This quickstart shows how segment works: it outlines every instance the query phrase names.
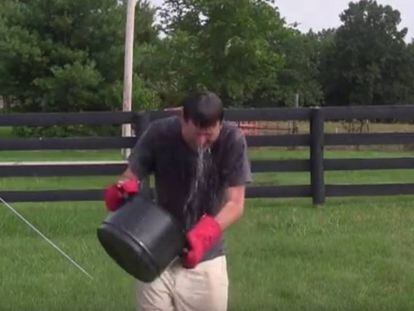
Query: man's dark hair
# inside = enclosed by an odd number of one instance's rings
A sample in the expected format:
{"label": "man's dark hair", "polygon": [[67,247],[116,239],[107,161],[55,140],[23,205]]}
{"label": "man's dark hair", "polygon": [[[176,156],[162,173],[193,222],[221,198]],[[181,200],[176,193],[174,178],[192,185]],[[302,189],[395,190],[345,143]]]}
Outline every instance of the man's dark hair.
{"label": "man's dark hair", "polygon": [[182,102],[183,110],[183,116],[185,121],[191,120],[195,125],[202,128],[205,128],[216,125],[217,121],[222,122],[224,114],[223,109],[223,105],[221,100],[215,93],[207,91],[202,91],[200,92],[193,93],[184,98]]}

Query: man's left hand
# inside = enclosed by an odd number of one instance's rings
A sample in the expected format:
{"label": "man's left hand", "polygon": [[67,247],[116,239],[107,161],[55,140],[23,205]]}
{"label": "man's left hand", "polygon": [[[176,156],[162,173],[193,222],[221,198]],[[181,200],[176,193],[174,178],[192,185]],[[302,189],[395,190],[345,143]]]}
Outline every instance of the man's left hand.
{"label": "man's left hand", "polygon": [[202,260],[204,256],[218,241],[221,236],[222,232],[221,228],[219,224],[212,216],[204,215],[201,219],[186,235],[187,242],[190,249],[184,254],[183,259],[183,266],[186,268],[193,268]]}

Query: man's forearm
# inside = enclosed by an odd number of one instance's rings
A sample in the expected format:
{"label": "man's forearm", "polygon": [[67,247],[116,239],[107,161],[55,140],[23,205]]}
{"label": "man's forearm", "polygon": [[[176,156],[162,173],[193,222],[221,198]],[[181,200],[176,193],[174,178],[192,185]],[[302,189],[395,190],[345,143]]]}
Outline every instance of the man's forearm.
{"label": "man's forearm", "polygon": [[220,212],[216,215],[215,219],[219,224],[222,231],[226,230],[229,226],[236,222],[243,214],[243,206],[235,202],[230,201],[225,204],[225,205]]}
{"label": "man's forearm", "polygon": [[240,186],[238,187],[233,187],[228,189],[227,194],[228,200],[221,210],[215,217],[215,219],[219,224],[223,232],[227,228],[234,223],[243,215],[244,210],[245,186]]}

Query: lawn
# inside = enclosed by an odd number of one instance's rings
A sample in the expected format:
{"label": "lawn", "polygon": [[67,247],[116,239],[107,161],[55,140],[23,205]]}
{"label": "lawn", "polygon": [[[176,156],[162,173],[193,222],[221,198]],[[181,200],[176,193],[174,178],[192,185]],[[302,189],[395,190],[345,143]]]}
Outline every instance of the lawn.
{"label": "lawn", "polygon": [[[24,178],[0,178],[0,189],[9,190],[17,190],[21,189],[32,190],[59,189],[90,188],[101,188],[114,180],[117,176],[97,176],[93,177],[72,177]],[[0,152],[0,162],[39,161],[91,161],[114,160],[122,160],[121,151],[105,150],[77,151],[34,151],[28,152],[14,151],[6,151]],[[414,169],[412,170],[384,170],[336,171],[329,171],[325,173],[326,184],[378,183],[400,183],[409,182],[414,183]],[[310,183],[310,172],[273,172],[271,173],[254,173],[254,180],[256,185],[305,185]],[[253,160],[265,160],[274,159],[278,160],[297,159],[309,159],[309,151],[305,149],[293,150],[288,150],[277,148],[250,148],[249,157]],[[378,151],[329,150],[325,154],[326,158],[382,158],[405,157],[414,157],[414,152]]]}
{"label": "lawn", "polygon": [[[230,310],[413,310],[414,270],[414,210],[412,206],[414,195],[376,198],[329,198],[324,208],[314,209],[310,199],[248,199],[244,218],[227,232],[227,243],[230,284]],[[14,203],[14,207],[86,269],[95,279],[90,280],[19,220],[4,206],[0,204],[0,310],[32,311],[79,310],[134,310],[134,281],[107,256],[97,241],[96,230],[105,216],[103,202],[60,202],[56,203]],[[0,179],[0,190],[26,189],[52,189],[101,188],[114,180],[115,176],[96,177],[8,178]],[[73,151],[61,152],[0,152],[0,161],[79,160],[121,160],[120,152],[115,151],[97,151],[91,152]],[[326,172],[326,178],[328,183],[401,182],[414,182],[413,170]],[[304,173],[255,174],[256,183],[289,184],[309,184],[309,174]],[[308,150],[289,151],[265,148],[250,151],[251,159],[275,159],[308,158]],[[328,151],[327,157],[333,158],[386,157],[412,157],[414,152],[348,151]]]}
{"label": "lawn", "polygon": [[[414,306],[412,295],[414,287],[414,226],[413,197],[402,197],[386,198],[330,199],[323,210],[311,208],[308,200],[248,200],[244,218],[227,232],[230,282],[230,310],[412,310]],[[77,202],[73,203],[20,203],[13,206],[86,269],[95,279],[90,280],[74,267],[5,208],[0,209],[0,300],[0,310],[134,310],[133,280],[117,266],[103,251],[96,238],[96,230],[105,215],[102,203]]]}

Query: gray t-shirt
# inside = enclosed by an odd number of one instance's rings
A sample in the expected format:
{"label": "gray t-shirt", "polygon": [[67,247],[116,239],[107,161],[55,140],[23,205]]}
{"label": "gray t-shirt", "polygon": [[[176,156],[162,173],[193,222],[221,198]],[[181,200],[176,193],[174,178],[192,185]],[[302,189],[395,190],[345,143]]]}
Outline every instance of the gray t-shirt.
{"label": "gray t-shirt", "polygon": [[[251,181],[251,174],[245,138],[239,128],[224,121],[219,136],[208,151],[200,153],[190,148],[182,137],[180,120],[177,116],[153,121],[149,127],[138,140],[129,158],[129,167],[141,180],[151,174],[155,175],[155,192],[157,204],[171,213],[182,226],[186,230],[190,229],[200,218],[204,214],[216,216],[226,202],[225,193],[226,188],[243,185]],[[223,240],[221,240],[202,260],[211,259],[224,253]]]}

